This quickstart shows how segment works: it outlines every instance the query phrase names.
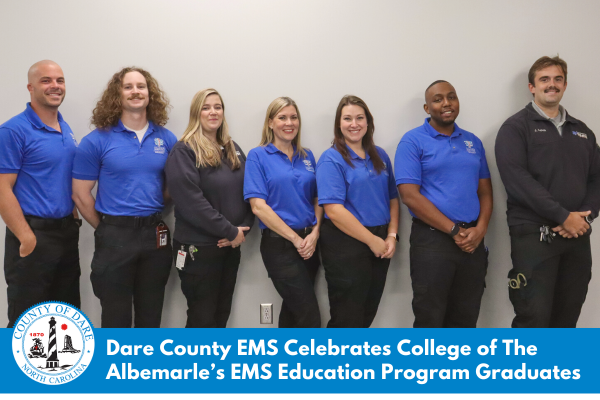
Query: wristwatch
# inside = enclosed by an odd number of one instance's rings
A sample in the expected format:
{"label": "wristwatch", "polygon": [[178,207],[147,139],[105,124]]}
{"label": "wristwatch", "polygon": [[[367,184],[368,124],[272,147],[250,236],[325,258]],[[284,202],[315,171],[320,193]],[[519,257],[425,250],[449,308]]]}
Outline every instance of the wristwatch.
{"label": "wristwatch", "polygon": [[458,224],[454,224],[449,234],[452,237],[456,236],[460,231],[460,226]]}
{"label": "wristwatch", "polygon": [[587,215],[585,218],[585,221],[590,225],[591,225],[595,218],[591,217],[591,215]]}
{"label": "wristwatch", "polygon": [[396,233],[390,233],[389,232],[388,237],[394,237],[397,242],[399,242],[399,235]]}

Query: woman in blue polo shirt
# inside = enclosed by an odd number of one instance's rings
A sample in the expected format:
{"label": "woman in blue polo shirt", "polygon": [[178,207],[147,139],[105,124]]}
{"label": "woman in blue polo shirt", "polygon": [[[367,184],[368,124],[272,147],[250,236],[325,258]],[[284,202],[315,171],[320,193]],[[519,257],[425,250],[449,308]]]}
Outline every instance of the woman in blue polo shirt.
{"label": "woman in blue polo shirt", "polygon": [[321,234],[321,252],[328,287],[331,318],[327,327],[369,327],[375,317],[384,287],[390,260],[394,253],[397,239],[399,212],[398,196],[390,160],[384,150],[376,146],[373,141],[374,125],[373,117],[364,101],[355,96],[347,95],[341,99],[336,112],[333,145],[321,155],[317,169],[317,176],[319,195],[319,204],[325,208],[325,217]]}
{"label": "woman in blue polo shirt", "polygon": [[296,103],[291,98],[281,97],[274,100],[267,109],[260,146],[250,151],[247,159],[244,184],[244,198],[250,202],[254,214],[259,218],[262,237],[260,250],[266,269],[276,289],[283,299],[279,320],[279,327],[321,327],[320,314],[314,290],[314,281],[319,265],[317,250],[317,244],[323,211],[317,204],[317,189],[315,173],[315,160],[311,151],[302,147],[300,143],[301,119]]}
{"label": "woman in blue polo shirt", "polygon": [[188,127],[170,152],[165,168],[168,188],[175,204],[175,228],[173,246],[174,256],[181,282],[181,288],[187,300],[188,307],[186,327],[196,328],[225,327],[229,318],[241,255],[240,246],[245,240],[245,234],[254,223],[254,215],[243,197],[245,156],[241,149],[230,137],[224,113],[224,103],[219,93],[213,89],[205,89],[198,92],[192,101]]}

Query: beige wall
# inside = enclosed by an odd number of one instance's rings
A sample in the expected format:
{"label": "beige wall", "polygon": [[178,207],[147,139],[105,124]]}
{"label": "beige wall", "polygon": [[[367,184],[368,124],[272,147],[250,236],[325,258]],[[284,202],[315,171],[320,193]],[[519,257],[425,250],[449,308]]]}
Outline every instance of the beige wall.
{"label": "beige wall", "polygon": [[[317,158],[330,145],[335,107],[343,94],[357,94],[367,102],[376,120],[375,142],[393,156],[402,134],[423,122],[423,90],[435,79],[446,79],[455,85],[462,104],[458,125],[479,135],[486,149],[494,187],[495,208],[486,240],[490,250],[490,263],[479,323],[480,327],[508,327],[514,314],[507,295],[507,272],[511,268],[509,236],[505,216],[507,198],[496,168],[493,147],[497,130],[505,119],[523,107],[531,98],[527,88],[527,69],[539,56],[560,54],[569,64],[569,85],[562,103],[570,112],[600,134],[596,96],[596,79],[600,58],[598,49],[600,1],[425,1],[245,1],[114,1],[90,2],[33,0],[25,2],[3,2],[0,14],[1,93],[0,100],[0,122],[22,111],[28,99],[25,74],[32,63],[47,58],[57,61],[65,71],[68,93],[61,111],[79,140],[90,131],[89,117],[110,76],[123,66],[136,65],[150,70],[170,96],[174,107],[167,127],[180,137],[187,123],[189,105],[196,90],[214,86],[222,93],[232,135],[246,153],[258,144],[266,106],[276,97],[284,95],[295,99],[303,116],[303,144],[312,149]],[[273,302],[278,313],[280,299],[268,278],[260,257],[257,225],[242,248],[243,255],[229,327],[259,327],[259,303]],[[402,205],[401,241],[392,262],[375,327],[411,327],[413,321],[408,258],[410,221],[407,209]],[[89,277],[93,246],[93,230],[84,222],[80,241],[82,276],[82,308],[96,326],[100,326],[100,306],[92,291]],[[175,271],[169,280],[163,314],[163,328],[184,326],[186,306]],[[578,326],[600,328],[600,279],[594,278]],[[316,289],[324,323],[328,320],[327,288],[321,270]],[[1,281],[0,326],[7,326],[5,281]],[[592,237],[594,259],[599,260],[600,232]],[[5,227],[0,221],[0,241],[4,241]],[[172,209],[167,219],[173,227]]]}

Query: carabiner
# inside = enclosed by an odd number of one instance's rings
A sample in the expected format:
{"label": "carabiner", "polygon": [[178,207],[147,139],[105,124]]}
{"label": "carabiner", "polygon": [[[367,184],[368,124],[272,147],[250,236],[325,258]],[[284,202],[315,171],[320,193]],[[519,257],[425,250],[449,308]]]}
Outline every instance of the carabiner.
{"label": "carabiner", "polygon": [[[523,283],[523,287],[527,286],[527,280],[523,273],[518,273],[516,279],[510,279],[509,282],[509,287],[513,289],[518,289],[521,287],[521,283]],[[520,280],[521,276],[523,279],[523,281]]]}

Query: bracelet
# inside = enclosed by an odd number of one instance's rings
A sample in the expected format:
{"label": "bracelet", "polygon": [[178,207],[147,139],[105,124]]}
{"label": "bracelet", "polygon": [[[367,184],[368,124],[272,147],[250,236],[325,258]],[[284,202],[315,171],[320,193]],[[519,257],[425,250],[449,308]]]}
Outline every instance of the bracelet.
{"label": "bracelet", "polygon": [[399,235],[396,233],[390,233],[389,232],[388,237],[393,237],[398,243],[399,241]]}

